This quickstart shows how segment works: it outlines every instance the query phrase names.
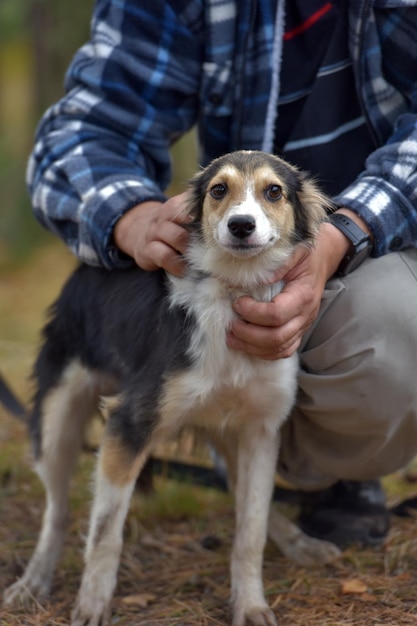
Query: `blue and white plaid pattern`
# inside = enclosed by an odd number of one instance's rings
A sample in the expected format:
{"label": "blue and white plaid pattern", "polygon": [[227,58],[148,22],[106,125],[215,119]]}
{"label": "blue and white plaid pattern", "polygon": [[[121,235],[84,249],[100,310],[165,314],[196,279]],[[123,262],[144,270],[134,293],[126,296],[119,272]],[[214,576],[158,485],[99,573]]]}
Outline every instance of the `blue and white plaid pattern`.
{"label": "blue and white plaid pattern", "polygon": [[[276,0],[253,0],[242,2],[224,0],[97,0],[93,17],[91,40],[74,57],[66,78],[67,95],[46,113],[39,127],[35,147],[28,166],[27,176],[36,215],[48,228],[60,236],[81,260],[110,268],[123,266],[127,261],[116,251],[112,239],[113,225],[125,211],[143,200],[162,199],[170,178],[169,146],[179,137],[198,122],[202,164],[223,153],[239,148],[260,149],[271,141],[272,113],[276,109],[272,62],[276,51],[275,32]],[[376,150],[369,156],[364,173],[335,199],[352,208],[368,222],[375,234],[374,256],[417,245],[417,1],[405,0],[350,0],[349,37],[359,97],[376,142]]]}

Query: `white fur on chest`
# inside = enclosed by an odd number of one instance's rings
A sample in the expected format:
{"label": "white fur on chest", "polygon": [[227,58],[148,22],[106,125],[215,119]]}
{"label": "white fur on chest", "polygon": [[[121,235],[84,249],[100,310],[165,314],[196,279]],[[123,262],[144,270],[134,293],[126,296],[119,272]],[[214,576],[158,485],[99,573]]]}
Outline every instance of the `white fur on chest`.
{"label": "white fur on chest", "polygon": [[[194,409],[196,417],[200,406],[203,411],[205,420],[209,412],[206,408],[213,407],[213,419],[228,420],[235,419],[240,420],[245,418],[244,413],[253,414],[254,409],[259,415],[278,416],[283,409],[287,413],[293,401],[296,387],[297,357],[283,360],[268,361],[228,348],[226,342],[226,336],[232,321],[237,317],[232,308],[233,299],[243,294],[226,286],[216,279],[209,277],[196,281],[191,278],[179,279],[171,277],[172,287],[171,304],[185,307],[195,318],[197,323],[187,350],[194,364],[182,378],[183,408]],[[281,290],[281,285],[266,285],[249,294],[258,300],[269,301]]]}

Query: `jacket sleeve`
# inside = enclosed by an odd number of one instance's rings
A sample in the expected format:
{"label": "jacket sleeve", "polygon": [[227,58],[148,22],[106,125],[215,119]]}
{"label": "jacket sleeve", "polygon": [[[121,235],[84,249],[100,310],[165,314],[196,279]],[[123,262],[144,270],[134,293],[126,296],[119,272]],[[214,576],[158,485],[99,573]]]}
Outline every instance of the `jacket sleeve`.
{"label": "jacket sleeve", "polygon": [[113,226],[122,214],[141,201],[162,200],[171,175],[169,151],[171,144],[196,122],[202,49],[200,3],[180,1],[148,0],[121,2],[117,0],[97,0],[92,21],[91,40],[76,53],[66,77],[66,96],[46,112],[37,130],[35,145],[28,164],[27,179],[35,214],[42,224],[62,238],[79,259],[90,264],[113,268],[131,264],[116,249],[112,241]]}
{"label": "jacket sleeve", "polygon": [[364,108],[373,127],[375,137],[379,146],[367,159],[364,170],[360,176],[335,199],[338,205],[348,207],[358,213],[370,227],[374,236],[373,256],[377,257],[392,252],[417,247],[417,40],[415,35],[417,26],[417,2],[394,3],[375,13],[375,18],[367,20],[367,30],[370,37],[364,50],[361,78],[358,91],[362,94]]}
{"label": "jacket sleeve", "polygon": [[369,156],[366,163],[366,168],[359,178],[340,194],[336,199],[337,205],[349,207],[362,217],[372,230],[374,238],[373,256],[378,257],[393,251],[398,251],[417,246],[417,115],[407,114],[399,118],[395,131],[387,143]]}

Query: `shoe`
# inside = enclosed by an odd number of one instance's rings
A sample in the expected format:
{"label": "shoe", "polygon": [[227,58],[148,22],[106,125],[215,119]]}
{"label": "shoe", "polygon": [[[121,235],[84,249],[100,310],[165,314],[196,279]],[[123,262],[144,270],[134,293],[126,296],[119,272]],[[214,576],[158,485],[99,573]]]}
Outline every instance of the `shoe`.
{"label": "shoe", "polygon": [[300,527],[306,534],[316,538],[329,541],[342,548],[355,544],[363,546],[373,546],[380,545],[386,537],[390,526],[390,513],[386,506],[386,498],[379,480],[361,482],[353,481],[340,481],[329,488],[318,492],[304,493],[301,498],[298,522]]}

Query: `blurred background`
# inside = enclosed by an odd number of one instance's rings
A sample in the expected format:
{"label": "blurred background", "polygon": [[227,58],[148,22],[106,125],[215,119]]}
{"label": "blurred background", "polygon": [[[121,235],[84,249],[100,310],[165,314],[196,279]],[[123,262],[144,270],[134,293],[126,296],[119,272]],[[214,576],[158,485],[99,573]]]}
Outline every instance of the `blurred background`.
{"label": "blurred background", "polygon": [[0,221],[0,269],[4,269],[26,261],[36,247],[46,242],[47,238],[32,216],[24,179],[27,158],[32,146],[35,127],[43,111],[63,94],[63,81],[66,68],[77,47],[87,39],[92,0],[1,0],[0,5],[0,195],[1,200]]}
{"label": "blurred background", "polygon": [[[55,296],[60,285],[75,263],[63,245],[43,230],[33,218],[25,182],[25,172],[28,155],[32,148],[35,128],[43,111],[63,94],[63,81],[66,67],[76,49],[88,36],[92,0],[0,0],[0,317],[0,372],[27,403],[29,392],[28,375],[38,341],[39,331],[44,318],[44,309]],[[9,431],[9,421],[0,407],[0,438],[4,441],[17,434]]]}
{"label": "blurred background", "polygon": [[[76,263],[62,243],[43,229],[33,217],[25,182],[25,172],[28,155],[32,148],[36,126],[45,109],[62,96],[66,69],[76,49],[88,39],[93,0],[0,0],[0,270],[0,372],[26,397],[28,393],[27,376],[38,341],[39,331],[43,323],[45,309],[55,297],[63,281]],[[174,148],[174,179],[171,191],[181,190],[195,169],[194,136],[188,136]]]}

